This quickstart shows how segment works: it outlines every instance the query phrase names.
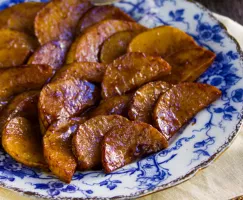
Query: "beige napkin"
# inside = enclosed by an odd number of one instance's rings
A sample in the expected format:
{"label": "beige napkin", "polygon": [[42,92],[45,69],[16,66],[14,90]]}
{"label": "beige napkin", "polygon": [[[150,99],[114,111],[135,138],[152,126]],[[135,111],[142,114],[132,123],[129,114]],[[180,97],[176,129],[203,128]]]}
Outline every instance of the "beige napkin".
{"label": "beige napkin", "polygon": [[[186,182],[172,188],[141,198],[140,200],[174,200],[178,199],[183,200],[227,200],[238,196],[243,195],[243,130],[242,128],[239,134],[230,148],[221,156],[213,163],[207,168],[201,171],[193,178]],[[243,50],[243,27],[228,18],[219,15],[215,15],[218,19],[226,25],[230,34],[234,36],[239,42]],[[29,200],[30,198],[8,190],[0,188],[0,200]]]}

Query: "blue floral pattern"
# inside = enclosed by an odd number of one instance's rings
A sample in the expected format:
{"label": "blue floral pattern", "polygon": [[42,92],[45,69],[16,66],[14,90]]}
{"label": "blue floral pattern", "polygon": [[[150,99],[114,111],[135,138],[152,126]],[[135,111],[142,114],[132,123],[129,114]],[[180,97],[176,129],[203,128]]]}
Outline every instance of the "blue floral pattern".
{"label": "blue floral pattern", "polygon": [[82,190],[80,189],[76,186],[71,184],[67,185],[61,182],[53,181],[51,181],[47,183],[44,183],[30,184],[33,185],[35,189],[43,190],[47,191],[48,194],[52,197],[54,197],[60,195],[62,193],[75,193],[80,192],[87,197],[93,193],[93,191],[91,190]]}
{"label": "blue floral pattern", "polygon": [[[26,167],[18,163],[0,149],[0,184],[9,188],[17,188],[18,190],[35,193],[42,197],[51,198],[62,198],[66,199],[71,198],[106,198],[122,196],[130,196],[144,194],[148,192],[166,188],[179,182],[186,179],[190,174],[205,166],[229,145],[232,140],[236,135],[236,132],[242,118],[243,96],[243,63],[240,51],[234,40],[230,37],[222,26],[206,11],[200,6],[185,0],[123,0],[115,4],[132,16],[140,23],[148,27],[153,27],[161,25],[169,25],[177,27],[183,30],[192,36],[200,45],[213,51],[217,54],[215,61],[209,69],[199,78],[199,82],[211,84],[222,90],[223,94],[220,100],[217,101],[201,112],[182,130],[166,150],[159,152],[116,171],[108,175],[106,175],[100,171],[76,172],[70,185],[64,184],[51,174]],[[2,0],[0,3],[0,10],[21,2],[26,2],[29,0]],[[178,165],[180,165],[180,170],[178,171]]]}
{"label": "blue floral pattern", "polygon": [[203,16],[203,13],[201,16],[197,14],[194,17],[194,19],[198,21],[197,30],[199,39],[201,40],[208,41],[212,40],[213,41],[217,43],[219,43],[223,40],[223,36],[220,35],[220,33],[222,29],[220,26],[221,25],[215,25],[211,26],[208,22],[202,22],[201,20]]}

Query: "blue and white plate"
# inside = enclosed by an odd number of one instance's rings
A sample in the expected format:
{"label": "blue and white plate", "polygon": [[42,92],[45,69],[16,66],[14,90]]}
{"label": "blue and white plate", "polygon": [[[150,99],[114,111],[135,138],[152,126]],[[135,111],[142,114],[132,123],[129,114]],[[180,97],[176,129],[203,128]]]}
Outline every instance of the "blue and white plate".
{"label": "blue and white plate", "polygon": [[[127,166],[108,175],[103,174],[101,171],[77,172],[74,177],[70,185],[64,184],[51,174],[26,167],[12,160],[4,151],[0,150],[0,185],[6,188],[12,189],[30,195],[52,199],[67,199],[78,198],[82,199],[95,198],[114,198],[137,197],[173,186],[182,182],[194,176],[197,171],[207,166],[228,147],[236,136],[241,124],[243,103],[243,60],[241,51],[235,39],[229,35],[223,25],[218,22],[211,14],[211,13],[200,5],[187,0],[123,0],[116,5],[131,15],[140,23],[149,27],[155,27],[163,24],[175,26],[185,31],[189,34],[194,37],[199,44],[213,51],[217,54],[216,60],[208,71],[201,76],[199,82],[207,83],[215,86],[222,90],[223,96],[217,101],[207,108],[200,112],[166,150],[150,156]],[[0,0],[0,9],[3,9],[25,0]]]}

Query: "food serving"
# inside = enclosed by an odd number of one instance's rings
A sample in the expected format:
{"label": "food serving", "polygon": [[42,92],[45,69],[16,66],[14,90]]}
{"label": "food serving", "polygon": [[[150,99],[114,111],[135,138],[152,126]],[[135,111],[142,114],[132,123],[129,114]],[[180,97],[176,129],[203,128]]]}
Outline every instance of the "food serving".
{"label": "food serving", "polygon": [[[6,20],[13,21],[13,23],[4,23],[0,30],[0,71],[0,101],[0,125],[2,144],[5,151],[15,160],[27,166],[49,170],[64,182],[70,183],[76,170],[82,171],[102,169],[108,174],[143,157],[160,151],[168,147],[173,137],[198,113],[220,97],[222,92],[214,86],[207,84],[195,82],[211,65],[216,57],[215,53],[199,45],[191,36],[177,28],[165,25],[150,29],[139,24],[123,11],[113,6],[94,7],[88,0],[54,0],[48,3],[23,3],[0,12],[0,22]],[[29,18],[22,21],[16,18],[16,12],[19,8],[24,18]],[[31,5],[36,9],[28,9]]]}

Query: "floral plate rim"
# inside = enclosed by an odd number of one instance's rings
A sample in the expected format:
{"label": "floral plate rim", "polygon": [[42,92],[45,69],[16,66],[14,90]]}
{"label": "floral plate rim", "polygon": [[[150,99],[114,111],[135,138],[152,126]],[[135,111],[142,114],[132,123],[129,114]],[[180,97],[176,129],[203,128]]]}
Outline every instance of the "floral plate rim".
{"label": "floral plate rim", "polygon": [[[199,171],[204,169],[206,168],[211,164],[221,155],[226,151],[237,137],[238,134],[240,130],[243,123],[243,107],[240,113],[240,118],[241,118],[237,124],[235,129],[230,135],[225,143],[217,149],[217,152],[211,156],[205,161],[191,170],[186,174],[180,177],[175,180],[163,185],[159,186],[152,190],[143,190],[138,192],[131,195],[127,195],[116,196],[108,199],[127,199],[127,198],[132,199],[145,196],[157,192],[170,188],[188,180],[195,176]],[[212,12],[201,4],[197,2],[194,0],[184,0],[192,3],[204,12],[208,14],[210,18],[214,19],[219,25],[222,29],[226,30],[225,34],[236,44],[236,49],[240,56],[239,60],[240,58],[241,63],[240,67],[243,67],[243,51],[240,46],[238,42],[227,30],[226,26],[215,17]],[[10,186],[8,186],[2,182],[0,182],[0,187],[16,192],[21,195],[33,198],[49,199],[48,197],[44,195],[40,195],[40,194],[36,192],[24,191],[16,187]],[[108,198],[91,197],[93,198],[83,198],[69,197],[71,198],[63,197],[52,197],[53,199],[68,200],[72,200],[95,199],[106,199]]]}

